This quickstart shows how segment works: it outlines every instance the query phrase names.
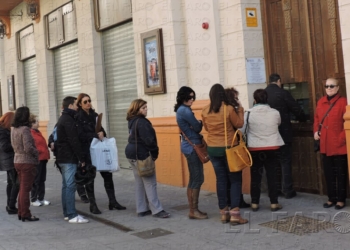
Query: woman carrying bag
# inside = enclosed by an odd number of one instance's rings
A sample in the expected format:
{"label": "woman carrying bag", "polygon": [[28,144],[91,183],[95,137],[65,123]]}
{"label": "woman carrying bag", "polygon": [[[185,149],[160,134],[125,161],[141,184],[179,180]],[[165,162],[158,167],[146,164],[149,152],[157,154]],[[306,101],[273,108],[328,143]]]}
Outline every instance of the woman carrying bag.
{"label": "woman carrying bag", "polygon": [[179,89],[177,95],[176,102],[174,109],[176,113],[176,119],[182,135],[181,150],[187,160],[189,175],[189,182],[187,188],[187,195],[190,209],[188,217],[191,219],[208,219],[207,213],[201,212],[198,208],[198,202],[201,185],[204,183],[203,164],[200,160],[196,152],[191,144],[197,145],[202,143],[203,136],[200,133],[202,129],[202,121],[196,119],[191,109],[191,106],[196,99],[195,92],[190,87],[184,86]]}
{"label": "woman carrying bag", "polygon": [[344,127],[344,115],[346,110],[347,102],[346,98],[340,96],[338,81],[333,78],[328,78],[325,85],[326,95],[318,101],[314,118],[314,140],[320,140],[320,152],[322,156],[323,165],[327,188],[328,201],[322,205],[325,208],[329,208],[333,206],[338,210],[344,208],[346,205],[347,175],[348,167],[347,158],[346,139]]}
{"label": "woman carrying bag", "polygon": [[147,175],[141,176],[142,172],[138,163],[147,162],[154,166],[154,161],[158,158],[159,150],[155,131],[150,121],[146,118],[148,109],[147,108],[147,102],[141,99],[136,99],[131,103],[127,113],[127,117],[129,133],[128,143],[125,149],[125,154],[132,167],[135,179],[135,190],[136,206],[138,217],[142,217],[151,214],[155,217],[160,218],[167,218],[171,215],[165,211],[164,211],[157,194],[157,183],[155,170],[151,171],[148,171]]}
{"label": "woman carrying bag", "polygon": [[[229,222],[233,225],[248,223],[248,220],[244,219],[240,216],[240,210],[239,205],[242,186],[242,172],[230,172],[228,166],[226,155],[226,150],[225,141],[232,141],[236,128],[241,128],[244,122],[243,117],[244,109],[240,105],[237,109],[237,113],[228,101],[225,91],[222,85],[218,84],[214,84],[211,89],[209,94],[210,98],[210,104],[203,108],[202,115],[204,128],[208,131],[207,145],[208,143],[208,151],[216,176],[218,203],[221,216],[221,221],[224,223]],[[228,191],[230,194],[231,201],[228,200]],[[230,181],[230,190],[226,187]],[[227,125],[227,129],[225,132],[225,122]],[[225,140],[225,135],[227,132],[227,137]],[[226,117],[224,114],[226,108]]]}
{"label": "woman carrying bag", "polygon": [[[102,126],[100,130],[97,134],[96,131],[96,122],[98,114],[92,109],[90,96],[84,93],[80,93],[77,99],[78,113],[76,118],[78,126],[79,138],[81,145],[82,149],[86,156],[86,164],[91,164],[90,147],[93,138],[97,138],[101,140],[106,136],[106,134]],[[118,203],[115,196],[113,177],[112,173],[108,172],[99,172],[104,180],[104,185],[109,201],[109,210],[117,209],[118,210],[125,210],[126,208]],[[96,203],[94,189],[94,180],[89,184],[85,185],[86,191],[89,199],[90,205],[90,212],[94,214],[101,214],[101,212],[98,208]]]}
{"label": "woman carrying bag", "polygon": [[279,112],[268,105],[267,100],[268,99],[267,92],[263,89],[258,89],[253,93],[254,101],[254,106],[245,113],[245,123],[241,131],[247,131],[247,136],[248,148],[251,154],[253,162],[251,169],[251,207],[253,211],[257,211],[259,209],[259,205],[261,190],[261,182],[264,168],[265,168],[268,187],[268,192],[271,204],[271,211],[276,211],[282,209],[282,207],[278,202],[278,195],[276,179],[276,170],[279,164],[278,157],[279,147],[285,144],[279,132],[278,128],[281,122],[281,118]]}

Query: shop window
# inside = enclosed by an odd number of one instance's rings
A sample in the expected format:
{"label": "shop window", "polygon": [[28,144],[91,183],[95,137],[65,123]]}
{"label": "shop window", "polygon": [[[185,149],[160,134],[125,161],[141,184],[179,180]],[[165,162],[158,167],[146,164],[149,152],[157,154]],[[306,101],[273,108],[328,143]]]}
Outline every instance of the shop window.
{"label": "shop window", "polygon": [[49,49],[54,48],[77,39],[77,31],[76,24],[75,7],[72,1],[69,3],[64,5],[53,11],[45,16],[46,27],[47,31],[47,45]]}
{"label": "shop window", "polygon": [[95,26],[97,30],[102,30],[109,27],[129,21],[132,17],[131,0],[94,0]]}
{"label": "shop window", "polygon": [[35,50],[34,33],[34,29],[33,25],[31,25],[24,28],[16,33],[17,42],[17,46],[18,56],[19,60],[24,60],[29,58],[35,55]]}

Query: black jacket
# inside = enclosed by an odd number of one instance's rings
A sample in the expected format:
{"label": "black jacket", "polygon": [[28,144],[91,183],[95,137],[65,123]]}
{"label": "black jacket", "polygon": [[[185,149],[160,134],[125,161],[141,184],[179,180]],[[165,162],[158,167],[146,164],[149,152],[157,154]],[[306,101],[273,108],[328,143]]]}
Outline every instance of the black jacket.
{"label": "black jacket", "polygon": [[281,123],[279,127],[279,131],[285,143],[289,143],[292,142],[292,127],[290,119],[290,113],[294,114],[299,121],[303,122],[306,120],[304,112],[300,106],[288,91],[281,88],[276,84],[269,84],[265,89],[268,95],[268,103],[270,107],[275,109],[279,111],[281,118]]}
{"label": "black jacket", "polygon": [[150,121],[143,116],[135,116],[128,122],[129,134],[128,143],[125,149],[125,154],[128,159],[136,159],[136,150],[135,125],[138,120],[136,131],[137,139],[137,157],[139,160],[143,160],[147,158],[150,154],[154,160],[158,158],[159,150],[157,143],[156,133]]}
{"label": "black jacket", "polygon": [[[48,148],[51,148],[51,143],[54,143],[54,148],[53,153],[56,158],[57,152],[57,141],[54,140],[54,135],[55,134],[51,133],[48,139]],[[56,124],[54,128],[58,125]]]}
{"label": "black jacket", "polygon": [[[98,114],[92,109],[91,108],[88,115],[84,110],[80,109],[77,114],[76,119],[78,127],[78,131],[80,143],[81,143],[82,149],[87,158],[88,161],[91,161],[90,154],[90,146],[93,139],[93,138],[97,138],[98,140],[98,136],[96,132],[96,121]],[[101,130],[104,134],[105,137],[106,135],[105,131],[101,126]]]}
{"label": "black jacket", "polygon": [[78,136],[78,132],[76,123],[74,118],[76,111],[69,109],[63,109],[62,114],[57,123],[57,140],[56,142],[57,146],[57,150],[56,161],[59,163],[72,163],[77,164],[79,160],[81,162],[85,162],[85,157],[81,148],[80,142]]}
{"label": "black jacket", "polygon": [[10,130],[0,127],[0,171],[8,171],[13,169],[14,167],[14,151],[11,144],[11,139]]}

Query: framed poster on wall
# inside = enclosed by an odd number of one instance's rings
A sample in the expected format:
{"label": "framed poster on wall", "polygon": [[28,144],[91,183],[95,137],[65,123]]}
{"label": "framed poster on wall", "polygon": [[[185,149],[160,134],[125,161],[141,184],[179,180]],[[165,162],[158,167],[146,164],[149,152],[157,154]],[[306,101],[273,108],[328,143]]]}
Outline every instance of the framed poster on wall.
{"label": "framed poster on wall", "polygon": [[10,111],[14,111],[16,109],[15,98],[15,90],[14,79],[14,75],[10,75],[12,76],[8,76],[7,80],[8,94],[8,108]]}
{"label": "framed poster on wall", "polygon": [[163,52],[162,35],[161,29],[157,29],[141,34],[142,63],[143,74],[144,78],[144,93],[149,95],[154,94],[161,94],[166,93],[166,85],[165,72]]}

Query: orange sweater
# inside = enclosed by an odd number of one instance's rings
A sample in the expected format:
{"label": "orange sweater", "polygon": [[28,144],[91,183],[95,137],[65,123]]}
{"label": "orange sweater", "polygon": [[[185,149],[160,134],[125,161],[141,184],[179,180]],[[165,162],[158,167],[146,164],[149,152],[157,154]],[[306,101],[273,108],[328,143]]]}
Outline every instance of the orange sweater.
{"label": "orange sweater", "polygon": [[[207,142],[208,146],[213,147],[225,147],[225,141],[224,118],[224,104],[223,102],[218,113],[213,113],[208,114],[209,109],[210,105],[205,106],[202,111],[202,119],[205,130],[208,131],[208,137]],[[237,114],[232,106],[228,105],[226,108],[226,115],[225,120],[226,118],[227,134],[227,143],[230,147],[236,129],[241,128],[244,123],[244,108],[240,107]],[[237,144],[237,140],[233,144]]]}

